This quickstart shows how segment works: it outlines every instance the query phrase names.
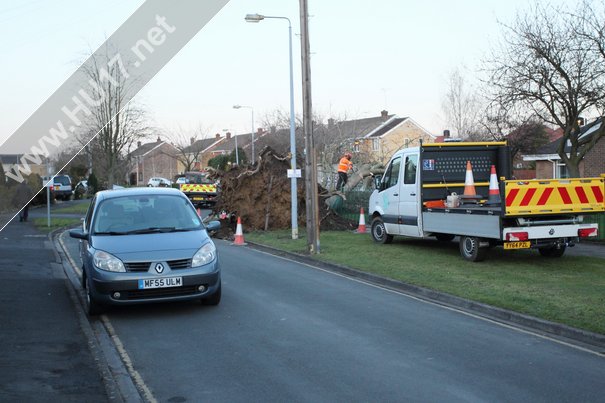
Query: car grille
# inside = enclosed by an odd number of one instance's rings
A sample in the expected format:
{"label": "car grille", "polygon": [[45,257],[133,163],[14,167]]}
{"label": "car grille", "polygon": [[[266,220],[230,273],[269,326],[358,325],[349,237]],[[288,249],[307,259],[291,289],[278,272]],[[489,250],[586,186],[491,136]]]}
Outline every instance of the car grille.
{"label": "car grille", "polygon": [[142,290],[132,290],[123,292],[123,299],[130,300],[134,300],[152,298],[157,298],[179,296],[183,296],[196,294],[198,291],[198,285],[191,285],[193,286],[188,286],[169,288],[165,288]]}
{"label": "car grille", "polygon": [[[127,263],[124,263],[125,269],[129,272],[147,272],[152,262],[131,262]],[[191,263],[192,259],[181,259],[177,260],[166,261],[172,270],[184,269],[191,268]]]}

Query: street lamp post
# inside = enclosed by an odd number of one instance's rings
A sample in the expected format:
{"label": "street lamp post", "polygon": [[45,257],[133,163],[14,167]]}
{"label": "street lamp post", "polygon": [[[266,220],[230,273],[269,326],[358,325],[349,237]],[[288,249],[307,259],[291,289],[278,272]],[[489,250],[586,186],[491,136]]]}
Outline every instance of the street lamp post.
{"label": "street lamp post", "polygon": [[257,23],[264,19],[282,19],[287,20],[288,24],[289,38],[289,52],[290,104],[290,143],[291,165],[292,176],[291,179],[291,215],[292,239],[298,239],[297,185],[296,168],[296,154],[295,131],[294,91],[292,44],[292,28],[290,19],[286,17],[274,16],[266,16],[258,14],[249,14],[244,18],[248,22]]}
{"label": "street lamp post", "polygon": [[256,160],[255,155],[254,143],[255,139],[254,134],[254,111],[253,107],[249,106],[241,105],[234,105],[233,108],[236,109],[246,108],[251,110],[251,114],[252,118],[251,119],[251,126],[252,130],[251,135],[251,151],[252,163],[254,164]]}

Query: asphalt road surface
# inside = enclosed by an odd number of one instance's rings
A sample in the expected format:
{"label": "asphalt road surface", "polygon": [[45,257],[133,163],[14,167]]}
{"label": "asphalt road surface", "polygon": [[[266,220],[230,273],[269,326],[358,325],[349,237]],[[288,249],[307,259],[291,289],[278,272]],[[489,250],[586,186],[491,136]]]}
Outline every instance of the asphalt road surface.
{"label": "asphalt road surface", "polygon": [[219,307],[203,307],[195,303],[160,304],[113,309],[106,316],[124,350],[124,359],[137,372],[140,386],[154,399],[165,402],[203,401],[502,401],[602,401],[605,384],[605,359],[599,355],[343,277],[222,241],[217,241],[223,272],[223,299]]}

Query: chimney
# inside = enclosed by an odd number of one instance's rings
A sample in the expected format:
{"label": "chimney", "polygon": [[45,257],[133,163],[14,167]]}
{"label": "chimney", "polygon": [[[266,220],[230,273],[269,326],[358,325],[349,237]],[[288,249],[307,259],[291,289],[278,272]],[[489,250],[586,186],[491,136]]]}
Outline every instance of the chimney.
{"label": "chimney", "polygon": [[275,134],[276,132],[276,126],[271,126],[270,128],[270,132],[271,134]]}
{"label": "chimney", "polygon": [[446,138],[450,138],[450,130],[447,130],[447,129],[443,131],[443,137]]}
{"label": "chimney", "polygon": [[328,129],[332,129],[334,127],[335,121],[333,118],[329,118],[328,121]]}
{"label": "chimney", "polygon": [[257,135],[261,136],[263,133],[264,132],[262,128],[257,128]]}
{"label": "chimney", "polygon": [[230,132],[226,132],[226,138],[227,140],[231,139],[231,134]]}
{"label": "chimney", "polygon": [[161,136],[158,136],[157,141],[158,143],[162,141],[160,137]]}
{"label": "chimney", "polygon": [[384,121],[386,121],[388,118],[388,111],[386,110],[382,110],[381,112],[381,116]]}
{"label": "chimney", "polygon": [[190,145],[193,145],[195,141],[195,139],[196,138],[192,137],[190,139]]}
{"label": "chimney", "polygon": [[137,148],[140,148],[142,146],[142,142],[140,141],[138,141],[137,144]]}
{"label": "chimney", "polygon": [[215,138],[217,140],[219,140],[221,137],[220,133],[216,133]]}

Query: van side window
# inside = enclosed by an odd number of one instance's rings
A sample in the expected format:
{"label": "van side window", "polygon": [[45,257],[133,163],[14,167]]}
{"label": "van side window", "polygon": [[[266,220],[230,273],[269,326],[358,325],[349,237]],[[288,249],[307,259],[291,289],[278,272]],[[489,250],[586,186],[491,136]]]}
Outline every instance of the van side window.
{"label": "van side window", "polygon": [[398,179],[400,170],[401,162],[401,157],[397,157],[391,161],[391,163],[387,169],[383,178],[382,186],[382,190],[389,188],[396,185],[398,183]]}
{"label": "van side window", "polygon": [[417,165],[418,155],[412,155],[406,156],[405,168],[404,177],[404,184],[412,184],[416,183],[416,177]]}

